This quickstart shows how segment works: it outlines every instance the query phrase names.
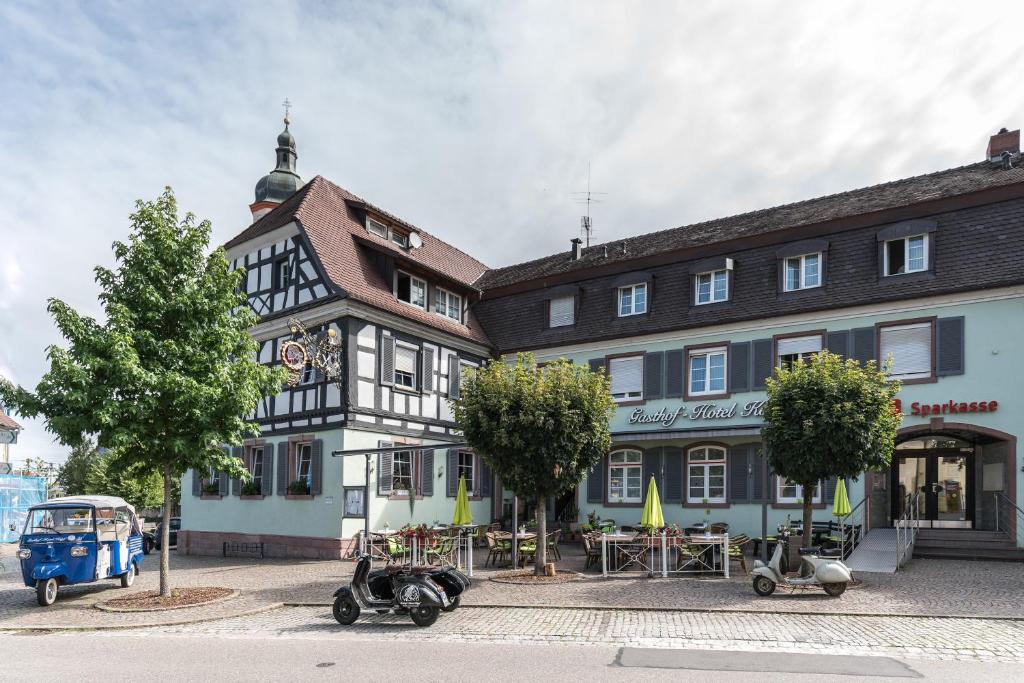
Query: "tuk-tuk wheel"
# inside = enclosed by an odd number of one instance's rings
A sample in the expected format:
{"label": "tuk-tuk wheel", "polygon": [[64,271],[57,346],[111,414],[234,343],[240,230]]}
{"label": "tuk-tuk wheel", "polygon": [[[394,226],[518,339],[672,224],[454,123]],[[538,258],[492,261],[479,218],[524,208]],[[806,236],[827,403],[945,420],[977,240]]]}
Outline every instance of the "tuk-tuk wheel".
{"label": "tuk-tuk wheel", "polygon": [[443,612],[449,613],[454,611],[459,607],[460,603],[460,596],[455,596],[451,601],[449,605],[442,608]]}
{"label": "tuk-tuk wheel", "polygon": [[333,604],[333,615],[338,622],[343,625],[351,625],[357,620],[360,614],[360,607],[351,595],[341,595],[336,598]]}
{"label": "tuk-tuk wheel", "polygon": [[137,572],[137,568],[135,564],[131,563],[127,572],[120,576],[121,588],[128,588],[132,586]]}
{"label": "tuk-tuk wheel", "polygon": [[56,602],[58,591],[58,581],[54,578],[43,580],[36,581],[37,597],[37,601],[40,606],[50,606]]}
{"label": "tuk-tuk wheel", "polygon": [[420,606],[410,609],[410,615],[413,621],[417,626],[424,627],[432,625],[438,618],[440,611],[438,607]]}

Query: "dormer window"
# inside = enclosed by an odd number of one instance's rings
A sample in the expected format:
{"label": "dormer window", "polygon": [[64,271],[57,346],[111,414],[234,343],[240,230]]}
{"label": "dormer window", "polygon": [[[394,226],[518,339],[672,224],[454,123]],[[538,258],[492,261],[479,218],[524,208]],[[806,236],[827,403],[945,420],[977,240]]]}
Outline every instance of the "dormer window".
{"label": "dormer window", "polygon": [[287,258],[282,258],[274,262],[274,287],[275,291],[281,291],[287,289],[290,281],[290,270],[289,263]]}
{"label": "dormer window", "polygon": [[695,279],[696,281],[696,304],[706,304],[726,301],[728,298],[728,269],[723,269],[698,274]]}
{"label": "dormer window", "polygon": [[409,244],[409,239],[407,234],[392,230],[391,233],[391,241],[403,248],[408,248]]}
{"label": "dormer window", "polygon": [[461,322],[462,302],[462,297],[437,286],[435,293],[435,312],[458,322]]}
{"label": "dormer window", "polygon": [[821,285],[820,270],[821,254],[815,253],[787,258],[785,262],[785,291],[794,291],[818,287]]}
{"label": "dormer window", "polygon": [[425,281],[402,271],[396,271],[395,278],[395,295],[398,300],[425,310],[426,308],[426,298],[427,286]]}
{"label": "dormer window", "polygon": [[647,307],[647,285],[645,283],[621,287],[618,288],[618,315],[621,317],[646,313]]}
{"label": "dormer window", "polygon": [[366,226],[368,232],[377,236],[387,239],[388,235],[388,227],[384,224],[368,216]]}
{"label": "dormer window", "polygon": [[884,247],[884,275],[889,276],[921,272],[928,270],[928,234],[920,234],[886,241]]}

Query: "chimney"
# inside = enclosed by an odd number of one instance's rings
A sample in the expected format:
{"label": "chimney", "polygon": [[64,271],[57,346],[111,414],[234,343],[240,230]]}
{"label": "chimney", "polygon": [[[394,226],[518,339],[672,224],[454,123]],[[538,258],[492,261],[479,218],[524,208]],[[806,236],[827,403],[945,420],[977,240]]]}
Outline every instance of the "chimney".
{"label": "chimney", "polygon": [[1001,128],[999,132],[991,137],[988,146],[986,154],[987,158],[991,161],[999,161],[1004,153],[1009,153],[1014,156],[1020,152],[1020,130],[1009,131],[1005,128]]}
{"label": "chimney", "polygon": [[580,259],[582,254],[582,239],[578,238],[573,238],[571,241],[572,246],[571,249],[571,260],[576,261]]}

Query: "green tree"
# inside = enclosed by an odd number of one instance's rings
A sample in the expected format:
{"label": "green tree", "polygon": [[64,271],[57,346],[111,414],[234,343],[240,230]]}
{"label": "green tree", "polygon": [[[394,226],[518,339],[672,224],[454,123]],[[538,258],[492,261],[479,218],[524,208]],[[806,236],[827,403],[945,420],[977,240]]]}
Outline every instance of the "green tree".
{"label": "green tree", "polygon": [[[122,498],[137,509],[162,507],[164,502],[164,491],[162,478],[159,472],[144,469],[137,464],[131,464],[127,466],[118,466],[116,457],[108,451],[95,460],[87,476],[86,493],[94,495],[112,495]],[[173,485],[170,500],[175,501]]]}
{"label": "green tree", "polygon": [[45,415],[47,426],[65,444],[77,443],[86,435],[97,435],[99,445],[111,449],[110,468],[128,468],[138,477],[154,471],[162,478],[164,504],[160,567],[160,594],[170,596],[168,542],[173,484],[191,467],[204,471],[211,466],[234,477],[247,477],[241,463],[218,447],[222,444],[239,444],[245,436],[258,433],[257,426],[242,417],[253,412],[261,396],[277,392],[284,380],[283,372],[256,363],[257,346],[247,330],[258,321],[239,289],[243,273],[231,270],[222,247],[208,253],[211,225],[207,220],[197,224],[192,213],[179,220],[175,198],[169,188],[154,202],[137,201],[128,242],[114,242],[115,268],[94,268],[106,319],[102,322],[80,314],[58,299],[49,299],[48,309],[69,346],[48,348],[50,368],[33,392],[6,384],[0,386],[0,398],[26,416]]}
{"label": "green tree", "polygon": [[88,479],[95,462],[100,459],[101,455],[92,439],[84,438],[72,446],[71,451],[57,473],[56,482],[66,495],[70,496],[83,495],[89,493]]}
{"label": "green tree", "polygon": [[777,369],[774,376],[767,381],[767,396],[762,433],[770,467],[778,475],[801,486],[803,491],[803,525],[806,539],[811,526],[813,497],[811,493],[820,482],[833,477],[855,478],[865,471],[888,467],[893,453],[896,433],[902,419],[891,403],[900,389],[900,382],[891,380],[872,362],[863,367],[855,360],[844,360],[824,350],[806,362],[800,360],[790,368]]}
{"label": "green tree", "polygon": [[607,377],[563,360],[538,368],[532,355],[520,354],[513,365],[495,360],[468,374],[462,384],[460,398],[452,402],[454,415],[468,442],[498,474],[504,486],[520,495],[537,495],[538,539],[535,572],[541,574],[547,558],[545,538],[547,498],[558,495],[579,484],[585,475],[608,453],[611,443],[609,421],[615,407]]}

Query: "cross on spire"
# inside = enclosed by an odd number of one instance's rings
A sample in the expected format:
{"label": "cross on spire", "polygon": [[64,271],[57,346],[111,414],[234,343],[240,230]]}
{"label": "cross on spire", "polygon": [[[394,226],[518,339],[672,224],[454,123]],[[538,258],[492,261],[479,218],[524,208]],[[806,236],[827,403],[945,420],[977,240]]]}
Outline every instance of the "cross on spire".
{"label": "cross on spire", "polygon": [[290,123],[289,116],[289,112],[291,107],[293,106],[289,99],[286,97],[282,105],[284,107],[285,111],[284,123],[287,125]]}

